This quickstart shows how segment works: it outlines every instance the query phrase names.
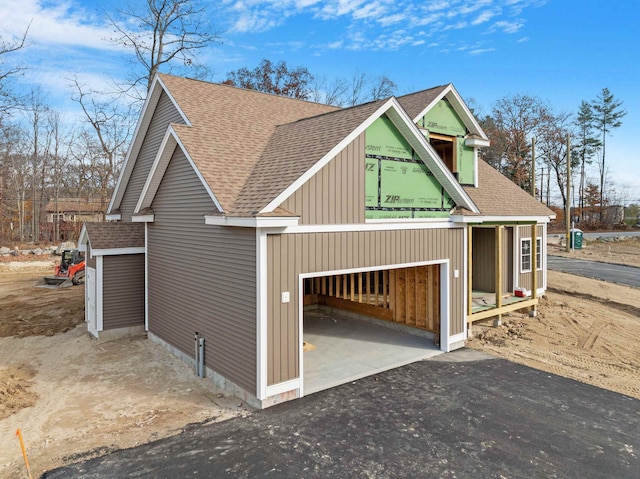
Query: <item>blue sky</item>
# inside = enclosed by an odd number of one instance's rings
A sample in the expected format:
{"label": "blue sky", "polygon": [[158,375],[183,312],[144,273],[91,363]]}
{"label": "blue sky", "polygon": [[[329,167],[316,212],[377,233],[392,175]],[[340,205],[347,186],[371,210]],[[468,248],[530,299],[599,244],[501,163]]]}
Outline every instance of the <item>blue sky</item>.
{"label": "blue sky", "polygon": [[[465,99],[472,98],[487,114],[497,99],[510,94],[521,93],[540,97],[558,111],[576,112],[581,100],[593,100],[604,86],[610,89],[628,112],[621,127],[606,142],[610,176],[627,199],[640,202],[640,150],[633,144],[640,135],[640,38],[636,24],[640,11],[640,2],[605,2],[601,0],[444,0],[419,1],[389,0],[202,0],[214,29],[221,31],[221,44],[204,51],[201,59],[213,72],[212,81],[224,81],[227,72],[245,66],[252,68],[264,57],[276,61],[285,60],[289,66],[305,66],[316,76],[351,78],[356,73],[364,72],[371,76],[386,75],[398,84],[397,95],[452,82]],[[52,1],[36,0],[4,0],[0,6],[0,34],[6,40],[21,34],[31,21],[28,46],[13,58],[27,68],[20,84],[23,89],[40,84],[49,102],[72,118],[78,115],[76,106],[70,102],[69,78],[74,75],[94,87],[107,86],[112,79],[124,78],[131,65],[125,51],[106,40],[113,35],[103,14],[126,5],[126,1],[80,0]]]}

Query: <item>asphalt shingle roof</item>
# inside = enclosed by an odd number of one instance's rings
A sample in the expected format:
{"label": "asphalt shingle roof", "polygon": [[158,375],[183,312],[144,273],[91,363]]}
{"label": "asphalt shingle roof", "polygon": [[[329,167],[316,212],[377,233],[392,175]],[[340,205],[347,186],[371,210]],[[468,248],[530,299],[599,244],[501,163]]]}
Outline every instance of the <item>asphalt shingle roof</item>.
{"label": "asphalt shingle roof", "polygon": [[[160,74],[161,80],[188,119],[190,125],[172,125],[191,158],[228,216],[254,216],[298,179],[368,118],[381,106],[382,102],[373,102],[344,109],[217,84]],[[483,215],[500,216],[550,216],[552,212],[486,163],[479,159],[479,187],[463,187]],[[444,85],[400,97],[398,101],[411,118],[415,118],[450,85]],[[281,214],[291,214],[282,210]]]}
{"label": "asphalt shingle roof", "polygon": [[465,190],[479,209],[482,215],[495,216],[546,216],[555,215],[555,213],[496,170],[486,162],[478,159],[478,188],[471,186],[464,186]]}
{"label": "asphalt shingle roof", "polygon": [[106,223],[85,223],[84,226],[87,232],[90,244],[93,250],[100,249],[109,249],[122,248],[141,247],[145,247],[145,232],[144,223],[120,222],[110,222]]}

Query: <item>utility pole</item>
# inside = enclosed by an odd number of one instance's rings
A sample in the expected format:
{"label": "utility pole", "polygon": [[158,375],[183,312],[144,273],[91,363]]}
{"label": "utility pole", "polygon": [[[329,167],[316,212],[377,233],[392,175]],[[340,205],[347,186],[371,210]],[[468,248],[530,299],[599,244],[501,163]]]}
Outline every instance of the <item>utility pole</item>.
{"label": "utility pole", "polygon": [[571,237],[571,226],[570,218],[571,212],[570,198],[571,190],[571,167],[570,144],[570,136],[571,135],[567,134],[566,145],[567,152],[566,156],[567,160],[566,196],[565,203],[565,215],[566,237],[566,251],[569,252],[571,251],[571,243],[570,245]]}
{"label": "utility pole", "polygon": [[536,198],[536,188],[535,165],[535,137],[533,137],[532,140],[531,153],[532,157],[531,162],[531,182],[530,180],[531,188],[531,194],[533,198]]}

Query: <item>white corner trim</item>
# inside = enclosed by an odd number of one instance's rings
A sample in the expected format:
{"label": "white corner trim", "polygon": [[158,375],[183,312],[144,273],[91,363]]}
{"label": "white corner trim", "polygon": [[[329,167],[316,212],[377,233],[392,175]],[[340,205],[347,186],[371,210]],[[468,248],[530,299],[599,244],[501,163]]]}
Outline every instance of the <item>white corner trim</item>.
{"label": "white corner trim", "polygon": [[268,307],[267,287],[268,277],[267,267],[268,269],[267,237],[266,233],[260,229],[256,229],[256,307],[257,311],[256,320],[256,332],[257,380],[256,389],[258,399],[263,400],[269,396],[267,387],[268,377]]}
{"label": "white corner trim", "polygon": [[92,257],[96,257],[116,255],[137,254],[145,253],[146,247],[130,247],[128,248],[122,248],[100,249],[92,249],[91,254]]}
{"label": "white corner trim", "polygon": [[115,214],[106,214],[105,216],[105,220],[108,221],[120,221],[122,218],[121,214],[119,213]]}
{"label": "white corner trim", "polygon": [[144,300],[145,304],[145,309],[144,313],[145,321],[145,331],[149,332],[149,286],[148,263],[148,254],[146,253],[148,246],[148,226],[145,222],[145,259],[144,257],[145,265],[145,269],[144,273],[145,279],[144,292],[145,290],[145,296]]}
{"label": "white corner trim", "polygon": [[246,227],[253,228],[279,228],[296,227],[299,223],[299,217],[278,217],[274,216],[256,217],[236,217],[220,215],[205,215],[205,224],[209,225],[224,226]]}
{"label": "white corner trim", "polygon": [[134,215],[131,217],[131,221],[135,223],[147,223],[154,222],[154,214],[151,214],[147,215]]}
{"label": "white corner trim", "polygon": [[96,324],[96,331],[99,332],[103,330],[103,260],[103,256],[97,256],[96,259],[96,273],[95,284],[96,292],[95,290]]}
{"label": "white corner trim", "polygon": [[450,315],[451,313],[450,304],[451,300],[450,296],[451,284],[452,278],[450,274],[450,260],[446,259],[445,261],[441,262],[440,275],[441,290],[440,293],[441,297],[440,304],[440,350],[446,352],[450,352],[452,341],[449,335],[450,327],[452,319]]}
{"label": "white corner trim", "polygon": [[266,392],[266,398],[273,396],[281,394],[289,391],[296,390],[300,390],[300,378],[296,378],[294,379],[272,385],[267,387]]}

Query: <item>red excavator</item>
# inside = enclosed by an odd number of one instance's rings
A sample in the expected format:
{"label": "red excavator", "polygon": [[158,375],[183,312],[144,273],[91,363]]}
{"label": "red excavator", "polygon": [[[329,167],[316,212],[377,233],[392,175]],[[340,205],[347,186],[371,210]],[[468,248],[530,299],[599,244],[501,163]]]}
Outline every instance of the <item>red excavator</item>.
{"label": "red excavator", "polygon": [[55,274],[52,276],[46,276],[42,278],[36,283],[35,287],[52,288],[63,288],[84,283],[85,277],[85,262],[84,253],[76,249],[72,250],[63,250],[60,264],[55,267]]}

